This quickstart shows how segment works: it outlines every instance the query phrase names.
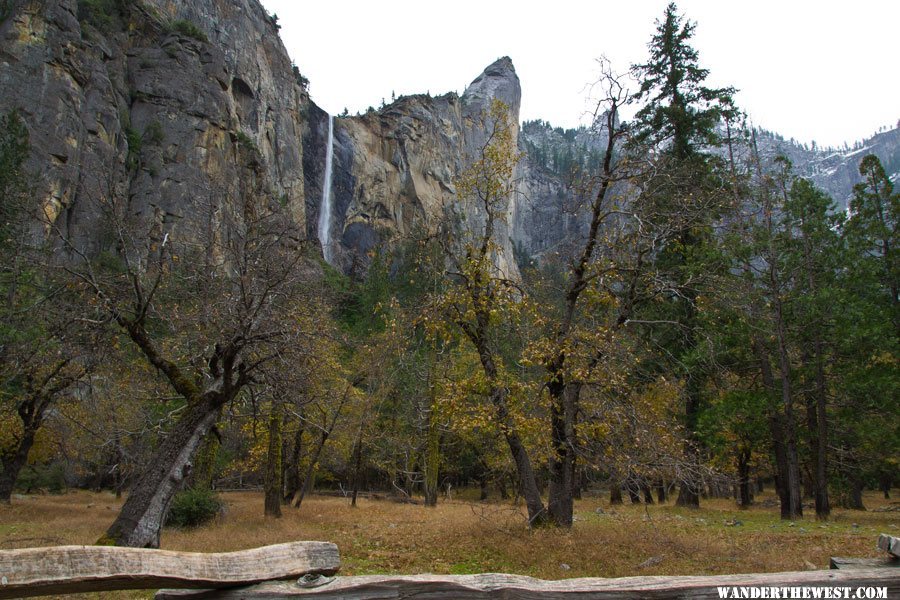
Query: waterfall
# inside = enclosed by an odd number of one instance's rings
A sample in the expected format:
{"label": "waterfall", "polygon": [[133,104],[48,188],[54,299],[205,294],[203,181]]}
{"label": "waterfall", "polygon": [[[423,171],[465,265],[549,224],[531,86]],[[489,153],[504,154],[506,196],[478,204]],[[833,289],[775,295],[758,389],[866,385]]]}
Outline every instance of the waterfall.
{"label": "waterfall", "polygon": [[330,229],[332,208],[331,203],[333,171],[333,116],[328,115],[328,135],[322,198],[319,211],[318,234],[322,249],[324,259],[329,264],[333,264],[333,252],[331,244],[331,234]]}

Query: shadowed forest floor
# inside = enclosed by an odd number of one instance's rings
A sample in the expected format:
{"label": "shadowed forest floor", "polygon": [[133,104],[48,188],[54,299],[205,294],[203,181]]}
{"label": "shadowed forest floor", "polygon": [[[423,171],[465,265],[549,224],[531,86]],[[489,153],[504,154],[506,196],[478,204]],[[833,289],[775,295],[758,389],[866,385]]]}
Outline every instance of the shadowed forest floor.
{"label": "shadowed forest floor", "polygon": [[[343,575],[386,573],[450,573],[507,572],[549,579],[643,575],[689,575],[806,570],[810,564],[825,570],[831,556],[878,557],[875,545],[878,533],[900,534],[900,512],[883,510],[900,503],[882,499],[880,493],[870,492],[864,497],[868,512],[836,509],[831,520],[820,524],[812,515],[792,523],[780,521],[772,494],[763,494],[754,508],[739,511],[731,500],[706,500],[700,510],[678,509],[671,504],[646,506],[627,504],[611,508],[605,498],[587,498],[576,503],[576,522],[572,531],[525,530],[523,512],[510,504],[446,501],[434,508],[363,498],[355,509],[343,498],[312,496],[298,509],[285,508],[282,520],[263,518],[261,492],[235,492],[222,494],[227,504],[227,513],[211,525],[189,530],[165,529],[161,542],[164,549],[209,552],[236,550],[289,541],[319,540],[336,542],[340,549]],[[10,506],[0,506],[0,549],[41,546],[93,543],[113,520],[120,503],[110,494],[75,491],[59,496],[15,496]],[[90,594],[82,598],[151,597],[150,593]]]}

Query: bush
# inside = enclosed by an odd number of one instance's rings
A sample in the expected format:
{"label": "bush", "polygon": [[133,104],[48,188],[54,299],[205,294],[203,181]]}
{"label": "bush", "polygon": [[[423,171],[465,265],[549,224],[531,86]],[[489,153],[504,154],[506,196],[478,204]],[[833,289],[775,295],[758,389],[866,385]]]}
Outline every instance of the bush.
{"label": "bush", "polygon": [[204,524],[214,519],[222,512],[224,505],[220,498],[213,491],[206,489],[187,489],[176,494],[172,502],[165,520],[166,525],[178,527],[196,527]]}
{"label": "bush", "polygon": [[192,38],[201,42],[208,42],[208,39],[204,32],[198,28],[195,24],[187,20],[181,19],[170,22],[170,31]]}
{"label": "bush", "polygon": [[248,135],[242,131],[238,131],[236,134],[236,139],[240,147],[249,152],[254,153],[259,153],[258,147],[255,141]]}
{"label": "bush", "polygon": [[126,165],[129,170],[136,170],[140,165],[140,158],[143,140],[141,135],[137,130],[130,126],[125,126],[124,132],[128,148],[126,160]]}
{"label": "bush", "polygon": [[78,0],[78,18],[83,23],[88,23],[98,29],[107,33],[124,29],[126,19],[133,0]]}
{"label": "bush", "polygon": [[16,488],[24,493],[29,494],[39,490],[45,490],[52,494],[63,494],[66,488],[65,470],[62,464],[56,463],[44,464],[29,465],[21,471],[16,482]]}

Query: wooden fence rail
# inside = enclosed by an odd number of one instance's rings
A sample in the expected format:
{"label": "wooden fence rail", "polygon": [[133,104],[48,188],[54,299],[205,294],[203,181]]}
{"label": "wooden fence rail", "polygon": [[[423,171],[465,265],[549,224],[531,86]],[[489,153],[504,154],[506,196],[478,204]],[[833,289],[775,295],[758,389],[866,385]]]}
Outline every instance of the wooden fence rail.
{"label": "wooden fence rail", "polygon": [[303,588],[292,582],[273,582],[240,589],[205,591],[163,590],[156,594],[156,600],[197,600],[201,599],[234,600],[290,599],[329,600],[343,599],[364,600],[404,599],[431,600],[545,600],[549,598],[594,599],[719,599],[719,588],[736,586],[773,587],[819,586],[856,588],[863,587],[887,588],[887,598],[895,598],[900,592],[900,571],[893,569],[870,569],[866,570],[831,570],[739,575],[683,577],[651,576],[608,579],[592,578],[546,581],[521,576],[500,574],[460,575],[367,576],[337,577],[320,587]]}
{"label": "wooden fence rail", "polygon": [[324,542],[295,542],[236,552],[207,554],[102,546],[68,546],[0,551],[0,599],[57,594],[134,589],[157,589],[163,587],[192,588],[220,588],[298,577],[308,573],[334,574],[339,568],[339,553],[336,544]]}
{"label": "wooden fence rail", "polygon": [[182,588],[158,591],[157,600],[216,598],[220,599],[313,598],[320,600],[351,598],[359,600],[395,598],[414,598],[424,600],[475,599],[527,600],[553,598],[651,598],[720,598],[720,588],[805,586],[886,588],[889,597],[900,597],[899,539],[882,535],[877,545],[892,557],[883,560],[833,559],[838,569],[832,570],[718,576],[593,578],[546,581],[508,574],[331,577],[338,571],[340,562],[337,545],[325,542],[296,542],[237,552],[208,554],[97,546],[72,546],[0,551],[0,599],[55,594],[133,589]]}

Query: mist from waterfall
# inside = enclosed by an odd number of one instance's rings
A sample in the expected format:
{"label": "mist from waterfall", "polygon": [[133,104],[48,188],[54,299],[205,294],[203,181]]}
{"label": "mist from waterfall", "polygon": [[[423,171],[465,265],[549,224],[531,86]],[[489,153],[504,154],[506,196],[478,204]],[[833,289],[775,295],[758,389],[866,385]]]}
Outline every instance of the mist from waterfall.
{"label": "mist from waterfall", "polygon": [[331,217],[332,209],[331,197],[333,174],[333,115],[328,115],[328,135],[322,198],[319,210],[318,235],[321,245],[324,259],[329,264],[333,264],[334,253],[331,242]]}

